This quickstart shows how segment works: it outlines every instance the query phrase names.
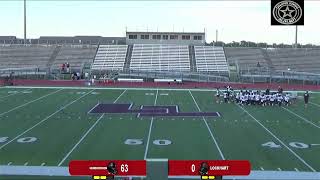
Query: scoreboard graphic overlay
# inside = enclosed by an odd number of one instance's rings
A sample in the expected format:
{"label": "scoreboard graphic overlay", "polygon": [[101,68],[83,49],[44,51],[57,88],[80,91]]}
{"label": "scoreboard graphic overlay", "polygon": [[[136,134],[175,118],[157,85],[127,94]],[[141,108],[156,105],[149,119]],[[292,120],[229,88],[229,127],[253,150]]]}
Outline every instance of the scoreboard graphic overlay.
{"label": "scoreboard graphic overlay", "polygon": [[146,161],[142,160],[91,160],[87,161],[79,160],[74,160],[76,161],[71,161],[69,164],[69,173],[73,176],[92,176],[94,180],[95,179],[114,179],[114,176],[123,177],[146,177]]}
{"label": "scoreboard graphic overlay", "polygon": [[[250,162],[245,160],[168,160],[168,176],[171,177],[193,176],[197,176],[201,179],[222,179],[222,176],[246,176],[250,174],[251,168]],[[75,176],[92,176],[93,180],[100,179],[114,179],[114,177],[146,177],[147,171],[146,160],[91,160],[87,161],[83,160],[74,160],[69,163],[69,171],[70,175]]]}

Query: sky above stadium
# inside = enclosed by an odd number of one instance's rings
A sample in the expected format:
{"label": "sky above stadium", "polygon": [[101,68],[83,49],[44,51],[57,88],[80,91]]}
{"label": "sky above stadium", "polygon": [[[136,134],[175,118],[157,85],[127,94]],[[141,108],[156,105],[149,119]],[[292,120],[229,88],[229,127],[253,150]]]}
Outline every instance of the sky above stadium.
{"label": "sky above stadium", "polygon": [[[128,31],[150,31],[203,32],[205,28],[207,42],[210,42],[216,38],[216,29],[219,33],[218,40],[226,42],[239,41],[243,40],[256,42],[279,43],[283,43],[290,44],[294,43],[295,26],[271,26],[270,5],[270,1],[135,1],[131,0],[127,1],[57,1],[34,0],[27,3],[27,38],[37,38],[40,36],[69,36],[84,35],[111,36],[125,36],[126,26]],[[23,38],[23,1],[10,1],[0,1],[0,36],[6,36],[11,35]],[[318,18],[320,15],[320,1],[305,1],[305,25],[299,27],[299,33],[298,42],[304,44],[310,43],[320,45],[320,24]]]}

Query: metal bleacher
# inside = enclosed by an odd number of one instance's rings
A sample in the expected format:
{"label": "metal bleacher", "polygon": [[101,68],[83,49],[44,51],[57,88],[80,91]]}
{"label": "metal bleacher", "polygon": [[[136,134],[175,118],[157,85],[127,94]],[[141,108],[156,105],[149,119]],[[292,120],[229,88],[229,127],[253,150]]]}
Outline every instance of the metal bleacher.
{"label": "metal bleacher", "polygon": [[276,71],[277,70],[282,71],[282,70],[287,71],[287,70],[299,72],[304,72],[320,74],[320,49],[318,48],[296,48],[298,49],[290,48],[281,48],[275,49],[269,48],[267,51]]}
{"label": "metal bleacher", "polygon": [[268,67],[268,64],[262,52],[261,53],[261,48],[257,48],[237,47],[225,47],[224,50],[225,50],[225,54],[230,65],[236,65],[241,70],[246,70],[254,68],[257,68],[258,64],[260,64],[260,67]]}
{"label": "metal bleacher", "polygon": [[42,68],[46,68],[47,65],[51,55],[56,47],[51,46],[31,45],[2,45],[4,46],[0,46],[0,69],[21,68],[37,68],[41,69]]}
{"label": "metal bleacher", "polygon": [[190,67],[189,50],[187,45],[174,45],[152,44],[135,44],[133,47],[132,57],[131,58],[130,69],[134,70],[151,71],[164,71],[185,72],[190,72]]}
{"label": "metal bleacher", "polygon": [[124,64],[125,62],[128,45],[100,45],[91,68],[93,70],[123,70]]}
{"label": "metal bleacher", "polygon": [[225,56],[224,52],[223,47],[208,46],[194,46],[196,63],[197,71],[200,72],[214,73],[223,74],[228,74],[229,72],[228,65]]}
{"label": "metal bleacher", "polygon": [[52,69],[59,69],[63,63],[69,63],[71,68],[71,71],[77,70],[81,70],[83,65],[86,63],[92,63],[93,60],[96,52],[97,46],[91,46],[93,45],[88,46],[82,45],[75,45],[71,46],[62,46],[54,61],[52,65]]}

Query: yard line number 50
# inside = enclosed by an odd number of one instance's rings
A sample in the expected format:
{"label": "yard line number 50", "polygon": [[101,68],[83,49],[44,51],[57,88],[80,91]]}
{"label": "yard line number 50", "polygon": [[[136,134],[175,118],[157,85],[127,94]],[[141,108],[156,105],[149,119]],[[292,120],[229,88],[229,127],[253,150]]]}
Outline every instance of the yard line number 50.
{"label": "yard line number 50", "polygon": [[[124,142],[124,144],[129,145],[141,145],[145,142],[144,141],[143,139],[126,139]],[[172,144],[172,141],[165,139],[155,139],[157,140],[153,140],[153,144],[155,145],[162,146],[166,146]]]}

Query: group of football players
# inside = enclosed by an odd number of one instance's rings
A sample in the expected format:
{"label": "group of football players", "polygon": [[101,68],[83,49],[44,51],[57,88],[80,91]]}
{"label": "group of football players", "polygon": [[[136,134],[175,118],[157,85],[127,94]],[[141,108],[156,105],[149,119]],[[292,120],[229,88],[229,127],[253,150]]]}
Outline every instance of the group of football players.
{"label": "group of football players", "polygon": [[288,93],[283,93],[283,91],[280,87],[277,92],[272,92],[268,89],[264,92],[257,90],[258,91],[249,90],[245,90],[235,91],[229,86],[227,86],[224,91],[222,91],[218,88],[217,87],[216,96],[216,102],[219,103],[229,103],[233,102],[238,104],[241,105],[252,105],[269,106],[273,106],[277,105],[280,106],[284,105],[288,106],[294,102],[295,101],[295,97]]}

